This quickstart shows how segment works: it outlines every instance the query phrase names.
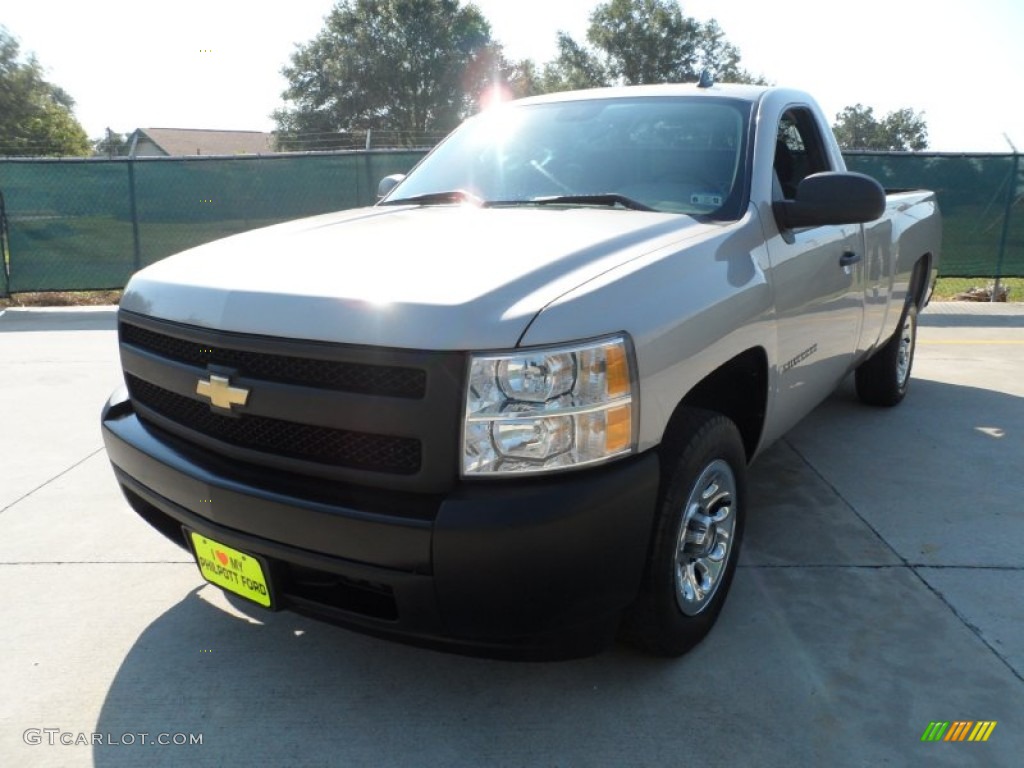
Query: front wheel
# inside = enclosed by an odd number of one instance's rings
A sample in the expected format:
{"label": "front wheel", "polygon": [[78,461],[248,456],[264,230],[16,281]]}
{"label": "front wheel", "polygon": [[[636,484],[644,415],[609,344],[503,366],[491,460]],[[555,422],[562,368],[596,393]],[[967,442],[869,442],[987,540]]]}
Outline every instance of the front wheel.
{"label": "front wheel", "polygon": [[624,619],[624,639],[641,649],[657,655],[679,656],[694,646],[711,630],[725,601],[736,566],[744,524],[746,485],[746,457],[739,431],[729,419],[712,412],[694,409],[687,412],[675,433],[680,437],[662,446],[662,493],[655,533],[641,591]]}
{"label": "front wheel", "polygon": [[903,400],[908,388],[916,343],[917,321],[917,306],[912,300],[905,308],[896,331],[886,344],[870,358],[861,364],[855,371],[856,392],[864,404],[887,407],[895,406]]}

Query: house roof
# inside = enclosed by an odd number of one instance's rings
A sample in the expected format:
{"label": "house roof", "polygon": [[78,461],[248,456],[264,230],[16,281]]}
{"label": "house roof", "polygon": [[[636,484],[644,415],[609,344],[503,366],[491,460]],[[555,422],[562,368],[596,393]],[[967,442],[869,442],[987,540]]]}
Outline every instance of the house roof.
{"label": "house roof", "polygon": [[272,141],[272,134],[256,131],[245,131],[159,128],[140,128],[137,133],[147,138],[170,156],[201,155],[267,154],[273,152]]}

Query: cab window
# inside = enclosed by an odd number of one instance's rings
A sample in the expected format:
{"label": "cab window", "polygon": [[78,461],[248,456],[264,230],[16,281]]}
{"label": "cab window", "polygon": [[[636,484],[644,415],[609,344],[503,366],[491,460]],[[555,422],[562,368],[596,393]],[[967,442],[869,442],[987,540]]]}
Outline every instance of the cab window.
{"label": "cab window", "polygon": [[805,177],[813,174],[832,170],[813,114],[806,108],[795,107],[788,109],[783,115],[778,125],[774,166],[776,185],[775,198],[795,199],[797,186]]}

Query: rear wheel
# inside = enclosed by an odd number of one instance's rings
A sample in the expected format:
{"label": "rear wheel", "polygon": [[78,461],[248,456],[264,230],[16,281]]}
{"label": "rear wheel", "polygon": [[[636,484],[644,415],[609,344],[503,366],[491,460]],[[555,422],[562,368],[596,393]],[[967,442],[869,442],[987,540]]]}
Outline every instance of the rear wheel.
{"label": "rear wheel", "polygon": [[912,300],[905,308],[896,332],[882,348],[856,369],[855,380],[857,393],[862,402],[871,405],[887,407],[895,406],[903,400],[908,389],[916,342],[917,320],[917,306]]}
{"label": "rear wheel", "polygon": [[732,422],[720,414],[694,409],[686,412],[674,433],[681,436],[662,447],[662,492],[655,534],[640,594],[625,618],[624,639],[645,651],[664,656],[681,655],[698,643],[710,630],[723,607],[734,573],[744,526],[746,457],[740,434]]}

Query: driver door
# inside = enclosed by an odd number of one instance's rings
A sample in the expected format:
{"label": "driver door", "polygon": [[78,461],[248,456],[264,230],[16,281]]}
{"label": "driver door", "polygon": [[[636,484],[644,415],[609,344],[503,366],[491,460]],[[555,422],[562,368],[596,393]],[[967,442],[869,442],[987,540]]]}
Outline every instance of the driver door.
{"label": "driver door", "polygon": [[[773,269],[777,320],[778,375],[777,416],[788,426],[794,424],[830,393],[848,372],[854,357],[862,326],[864,309],[863,226],[854,225],[820,226],[779,232],[769,239],[767,246]],[[810,174],[832,170],[812,112],[808,108],[795,107],[787,110],[780,120],[775,161],[775,199],[792,199],[800,181]]]}

